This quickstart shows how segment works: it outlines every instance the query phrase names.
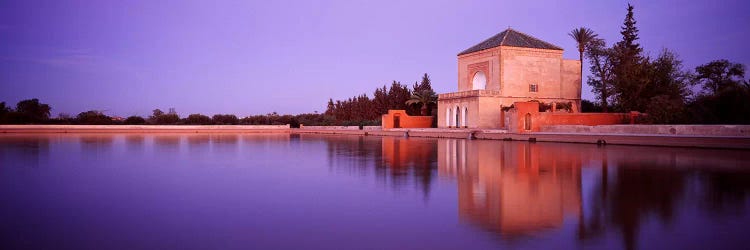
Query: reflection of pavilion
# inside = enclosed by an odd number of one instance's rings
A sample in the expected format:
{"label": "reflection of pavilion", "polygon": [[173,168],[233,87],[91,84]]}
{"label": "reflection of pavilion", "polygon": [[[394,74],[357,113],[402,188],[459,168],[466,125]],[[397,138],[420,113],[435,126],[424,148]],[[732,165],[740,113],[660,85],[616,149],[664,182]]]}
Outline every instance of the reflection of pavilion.
{"label": "reflection of pavilion", "polygon": [[551,145],[528,144],[507,142],[499,144],[491,141],[473,141],[469,144],[464,140],[448,139],[438,142],[438,162],[439,174],[456,177],[458,181],[459,214],[462,218],[482,226],[487,229],[509,235],[527,234],[548,228],[557,227],[561,225],[565,216],[579,215],[581,211],[581,176],[580,171],[581,163],[580,154],[564,154],[564,148]]}

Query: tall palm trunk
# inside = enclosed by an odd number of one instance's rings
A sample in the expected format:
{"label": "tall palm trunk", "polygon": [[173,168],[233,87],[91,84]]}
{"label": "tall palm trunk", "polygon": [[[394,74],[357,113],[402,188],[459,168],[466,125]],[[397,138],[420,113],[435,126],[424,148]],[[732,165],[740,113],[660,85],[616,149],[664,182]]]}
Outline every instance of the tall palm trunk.
{"label": "tall palm trunk", "polygon": [[602,86],[601,88],[602,98],[602,111],[605,113],[609,112],[608,111],[608,100],[607,102],[608,95],[607,91],[606,82],[604,81],[601,82]]}
{"label": "tall palm trunk", "polygon": [[[579,54],[580,68],[581,84],[583,87],[583,59],[585,47],[584,48],[583,44],[579,44]],[[581,112],[580,102],[579,101],[578,106],[579,112]],[[579,96],[581,96],[581,94],[579,91]]]}
{"label": "tall palm trunk", "polygon": [[[589,29],[584,27],[580,27],[573,30],[568,35],[575,40],[578,46],[579,54],[580,67],[581,79],[581,85],[583,85],[583,55],[587,45],[594,39],[598,36],[593,31]],[[579,91],[579,97],[581,94],[579,89]],[[580,102],[579,104],[579,110],[580,108]]]}

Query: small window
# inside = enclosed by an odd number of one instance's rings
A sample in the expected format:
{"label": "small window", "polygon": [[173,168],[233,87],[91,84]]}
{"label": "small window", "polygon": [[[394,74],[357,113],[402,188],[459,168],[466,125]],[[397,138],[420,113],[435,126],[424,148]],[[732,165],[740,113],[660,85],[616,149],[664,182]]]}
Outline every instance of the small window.
{"label": "small window", "polygon": [[530,84],[529,87],[529,91],[532,92],[538,92],[538,85],[536,84]]}

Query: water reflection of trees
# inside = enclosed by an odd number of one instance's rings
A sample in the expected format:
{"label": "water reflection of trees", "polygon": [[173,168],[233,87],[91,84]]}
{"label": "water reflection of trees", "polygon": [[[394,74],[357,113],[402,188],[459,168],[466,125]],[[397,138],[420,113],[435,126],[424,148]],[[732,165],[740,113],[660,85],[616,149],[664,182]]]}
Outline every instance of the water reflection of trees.
{"label": "water reflection of trees", "polygon": [[602,230],[612,228],[620,232],[626,249],[634,249],[637,244],[636,238],[642,225],[646,220],[654,217],[664,224],[672,224],[674,216],[674,212],[685,194],[686,174],[684,170],[676,169],[672,166],[626,163],[617,164],[614,177],[607,186],[603,185],[608,181],[602,180],[596,185],[594,193],[598,195],[601,200],[592,202],[592,213],[588,222],[582,222],[584,226],[580,233],[582,239],[588,238],[602,234]]}
{"label": "water reflection of trees", "polygon": [[179,146],[181,137],[181,135],[175,134],[158,134],[153,137],[154,139],[154,143],[156,147],[162,150],[165,149],[177,150]]}
{"label": "water reflection of trees", "polygon": [[79,138],[80,145],[85,149],[107,150],[107,149],[111,148],[115,138],[111,135],[102,135],[94,134],[90,135],[81,135]]}
{"label": "water reflection of trees", "polygon": [[46,158],[49,156],[50,148],[50,138],[46,136],[30,136],[22,135],[18,136],[10,135],[0,136],[0,162],[0,166],[38,167],[42,158]]}
{"label": "water reflection of trees", "polygon": [[702,202],[701,206],[707,211],[713,215],[720,216],[736,215],[745,213],[746,209],[746,201],[750,192],[750,171],[737,172],[717,171],[711,172],[707,171],[700,174],[701,182],[704,183],[704,191],[702,195]]}
{"label": "water reflection of trees", "polygon": [[[724,214],[725,208],[732,207],[744,214],[744,206],[750,186],[750,176],[746,170],[738,167],[750,163],[750,159],[734,151],[725,151],[690,149],[617,147],[601,150],[604,156],[601,160],[602,165],[600,177],[594,187],[590,212],[579,230],[579,237],[583,240],[599,237],[609,230],[620,232],[625,249],[635,249],[638,244],[637,237],[642,226],[649,220],[655,218],[664,225],[674,224],[675,211],[682,207],[691,206],[696,202],[703,204],[700,209],[712,214]],[[690,189],[690,183],[698,183],[696,189]]]}
{"label": "water reflection of trees", "polygon": [[[737,151],[726,151],[691,149],[621,147],[598,147],[594,145],[484,141],[473,141],[446,139],[438,141],[438,156],[439,174],[456,178],[458,184],[459,214],[462,219],[489,231],[497,233],[505,238],[514,238],[561,227],[565,218],[576,220],[578,225],[578,239],[584,242],[602,237],[608,232],[614,232],[621,236],[623,247],[633,250],[638,244],[637,237],[645,224],[653,220],[665,225],[674,224],[677,209],[698,205],[710,214],[726,216],[727,212],[744,213],[750,187],[750,176],[744,166],[750,163],[750,159]],[[583,202],[582,176],[581,172],[584,166],[600,173],[588,181],[593,183],[588,201]]]}
{"label": "water reflection of trees", "polygon": [[83,153],[84,151],[83,158],[89,161],[99,161],[107,157],[104,157],[111,153],[113,149],[114,143],[114,137],[110,134],[83,134],[78,137],[79,144]]}
{"label": "water reflection of trees", "polygon": [[320,140],[326,144],[330,168],[334,171],[345,171],[349,174],[358,175],[366,175],[373,172],[382,181],[388,183],[395,189],[399,190],[413,183],[423,194],[427,199],[433,181],[436,175],[437,163],[437,150],[436,139],[415,138],[381,137],[371,137],[333,136],[323,137],[306,135],[304,140],[309,141]]}
{"label": "water reflection of trees", "polygon": [[[666,226],[682,223],[700,223],[686,218],[677,211],[696,208],[706,216],[737,216],[745,213],[750,191],[750,170],[745,169],[750,163],[750,156],[744,151],[613,146],[599,147],[595,145],[490,141],[454,139],[434,140],[390,137],[305,136],[305,143],[326,143],[331,168],[355,175],[373,173],[397,189],[411,183],[417,185],[424,194],[428,195],[436,174],[456,179],[458,193],[458,212],[462,220],[508,240],[562,228],[565,220],[574,222],[578,241],[585,244],[603,239],[609,240],[606,235],[619,235],[614,244],[620,244],[627,249],[635,249],[639,244],[639,236],[646,225],[660,224]],[[583,182],[589,183],[584,191]],[[588,175],[582,175],[584,168]]]}
{"label": "water reflection of trees", "polygon": [[128,151],[132,152],[139,151],[143,152],[145,149],[145,136],[142,134],[129,134],[124,136],[125,145]]}

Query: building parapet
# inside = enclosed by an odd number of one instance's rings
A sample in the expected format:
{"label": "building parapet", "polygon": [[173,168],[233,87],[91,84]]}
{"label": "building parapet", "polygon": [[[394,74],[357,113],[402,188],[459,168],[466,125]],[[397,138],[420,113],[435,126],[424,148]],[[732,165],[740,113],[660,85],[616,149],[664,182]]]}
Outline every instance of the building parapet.
{"label": "building parapet", "polygon": [[449,93],[439,94],[438,97],[439,100],[452,99],[470,97],[500,97],[501,94],[499,90],[470,90],[468,91],[453,92]]}

